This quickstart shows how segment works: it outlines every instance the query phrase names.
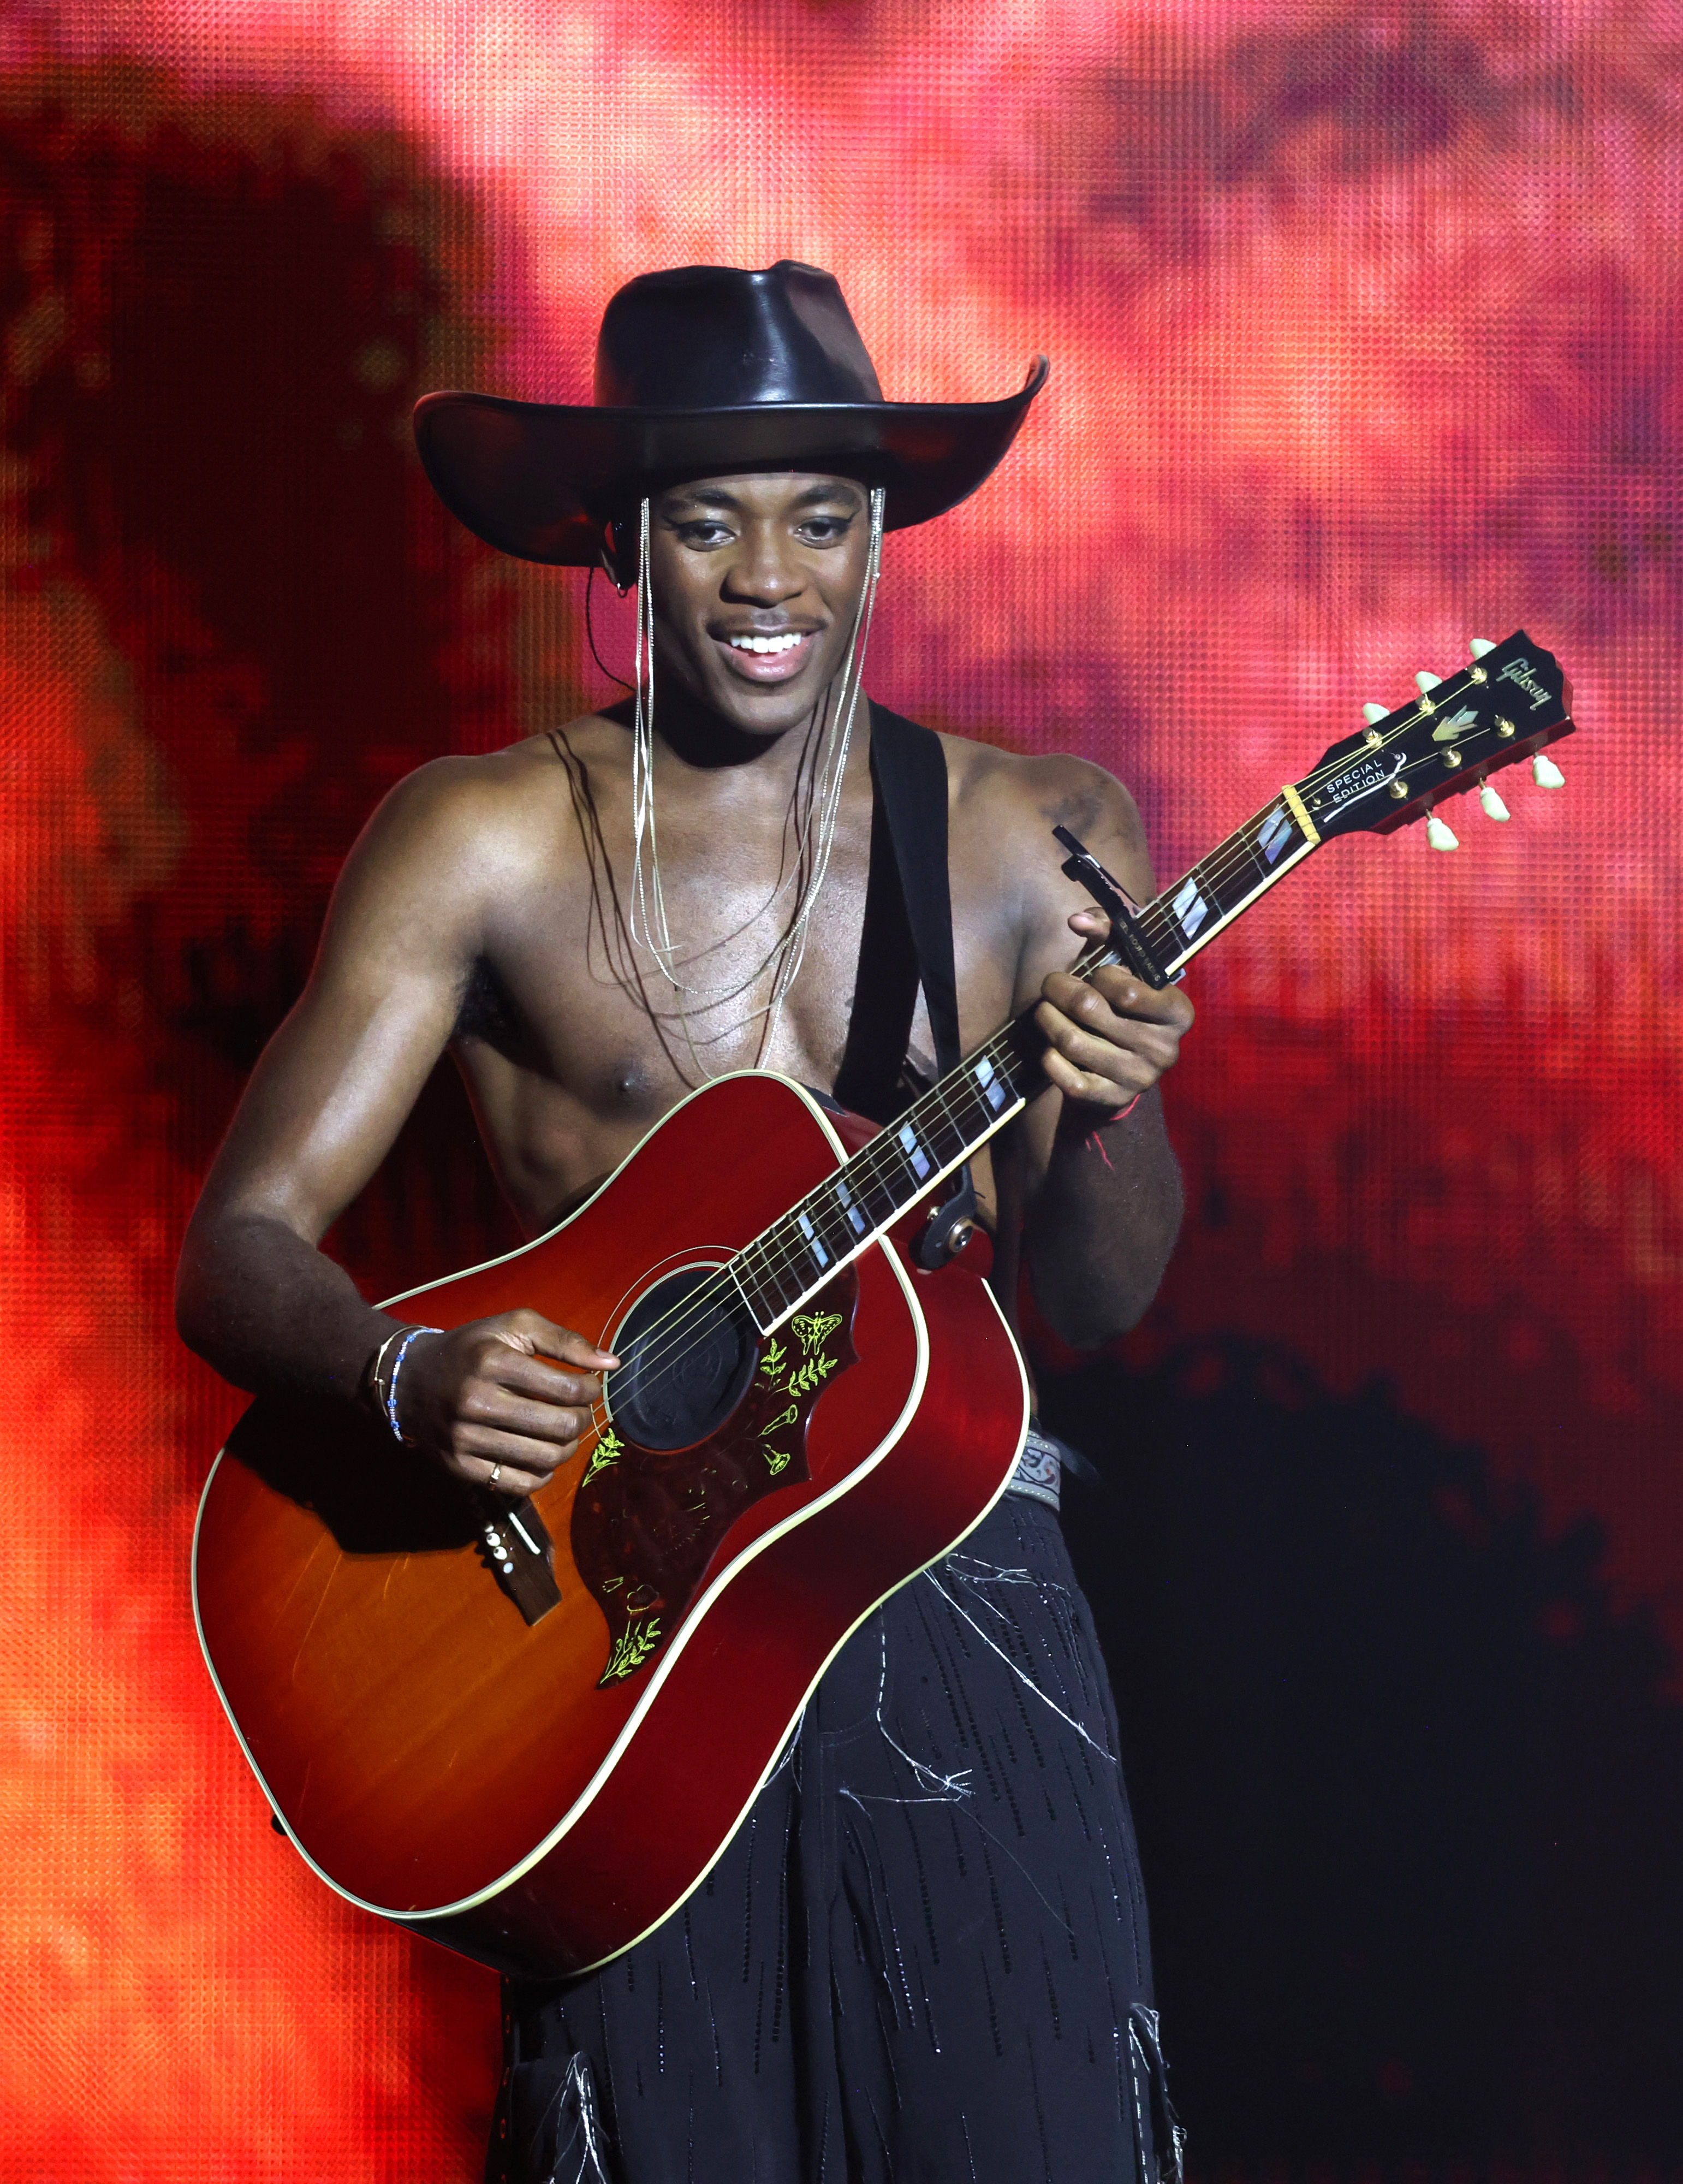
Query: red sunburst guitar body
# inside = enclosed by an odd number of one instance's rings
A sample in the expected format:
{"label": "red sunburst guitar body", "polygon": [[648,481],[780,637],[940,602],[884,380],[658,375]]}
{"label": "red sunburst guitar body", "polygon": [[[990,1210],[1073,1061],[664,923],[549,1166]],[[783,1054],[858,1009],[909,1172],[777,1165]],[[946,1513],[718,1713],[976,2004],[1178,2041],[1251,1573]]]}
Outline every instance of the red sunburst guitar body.
{"label": "red sunburst guitar body", "polygon": [[[474,1498],[371,1424],[259,1402],[241,1421],[207,1484],[194,1549],[194,1590],[202,1640],[221,1696],[273,1807],[308,1862],[346,1897],[499,1969],[549,1976],[585,1970],[628,1946],[685,1898],[720,1854],[781,1750],[816,1678],[850,1632],[883,1597],[969,1532],[1004,1488],[1026,1430],[1028,1394],[1019,1357],[982,1275],[983,1244],[934,1274],[913,1270],[892,1235],[870,1245],[806,1311],[755,1346],[750,1384],[716,1429],[693,1446],[646,1451],[607,1422],[534,1501],[558,1599],[530,1623],[502,1582]],[[404,1317],[449,1325],[526,1305],[607,1346],[652,1286],[683,1269],[723,1263],[837,1168],[869,1128],[830,1117],[789,1080],[755,1072],[713,1083],[672,1112],[591,1201],[546,1238],[506,1258],[409,1295]]]}

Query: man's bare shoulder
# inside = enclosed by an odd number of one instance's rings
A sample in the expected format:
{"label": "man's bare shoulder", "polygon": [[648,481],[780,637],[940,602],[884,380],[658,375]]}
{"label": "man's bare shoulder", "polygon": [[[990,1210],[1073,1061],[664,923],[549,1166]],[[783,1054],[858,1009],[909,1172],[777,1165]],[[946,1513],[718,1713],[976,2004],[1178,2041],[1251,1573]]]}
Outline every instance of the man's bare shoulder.
{"label": "man's bare shoulder", "polygon": [[450,868],[494,866],[502,871],[534,855],[549,870],[575,830],[557,827],[556,820],[571,811],[574,792],[571,768],[603,766],[619,756],[625,734],[599,716],[586,716],[551,733],[535,735],[489,754],[447,755],[425,763],[394,785],[369,824],[365,845],[383,861],[421,858]]}
{"label": "man's bare shoulder", "polygon": [[1145,855],[1145,838],[1138,809],[1129,791],[1102,766],[1070,753],[1017,755],[960,736],[942,735],[951,783],[955,833],[958,839],[1028,845],[1049,854],[1048,839],[1051,828],[1061,825],[1074,833],[1107,863]]}

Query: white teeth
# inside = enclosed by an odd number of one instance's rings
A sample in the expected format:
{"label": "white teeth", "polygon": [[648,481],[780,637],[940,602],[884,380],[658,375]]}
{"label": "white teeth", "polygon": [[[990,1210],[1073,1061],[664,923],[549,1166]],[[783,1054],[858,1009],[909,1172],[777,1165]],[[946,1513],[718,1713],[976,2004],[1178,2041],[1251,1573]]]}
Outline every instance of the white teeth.
{"label": "white teeth", "polygon": [[805,633],[792,632],[773,636],[733,636],[729,641],[732,648],[759,654],[781,654],[792,649],[800,643]]}

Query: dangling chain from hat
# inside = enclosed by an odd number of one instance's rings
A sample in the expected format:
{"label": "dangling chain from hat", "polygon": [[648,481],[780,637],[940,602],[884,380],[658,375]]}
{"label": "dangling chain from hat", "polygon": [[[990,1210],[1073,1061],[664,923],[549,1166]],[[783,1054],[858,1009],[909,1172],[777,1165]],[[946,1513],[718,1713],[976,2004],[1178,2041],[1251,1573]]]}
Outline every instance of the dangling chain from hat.
{"label": "dangling chain from hat", "polygon": [[[866,572],[844,663],[825,694],[826,722],[805,810],[797,816],[795,863],[754,916],[761,916],[798,877],[801,883],[793,914],[783,933],[749,973],[712,987],[683,980],[677,974],[678,948],[670,936],[659,857],[653,781],[654,625],[650,582],[651,503],[645,497],[640,508],[633,727],[632,757],[633,859],[628,922],[632,939],[654,958],[677,998],[677,1014],[692,1062],[702,1081],[711,1074],[699,1055],[687,1004],[692,996],[706,996],[705,1007],[716,1008],[750,989],[774,966],[771,996],[727,1028],[707,1035],[702,1044],[716,1045],[759,1017],[765,1020],[756,1050],[756,1061],[772,1048],[789,993],[801,967],[811,916],[831,859],[879,577],[885,493],[879,486],[870,491],[870,532]],[[728,944],[751,920],[695,953],[698,958]]]}

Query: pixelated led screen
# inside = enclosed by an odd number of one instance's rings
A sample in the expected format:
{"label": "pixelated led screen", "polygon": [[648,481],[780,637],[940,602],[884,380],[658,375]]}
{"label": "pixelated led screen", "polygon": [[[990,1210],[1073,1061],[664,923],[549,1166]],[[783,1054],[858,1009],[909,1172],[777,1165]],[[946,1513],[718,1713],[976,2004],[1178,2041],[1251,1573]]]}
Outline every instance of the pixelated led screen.
{"label": "pixelated led screen", "polygon": [[[1128,1534],[1127,1483],[1173,1469],[1129,1421],[1134,1391],[1170,1440],[1248,1373],[1252,1410],[1346,1421],[1327,1494],[1362,1502],[1363,1420],[1435,1451],[1408,1521],[1439,1524],[1477,1590],[1522,1534],[1543,1574],[1514,1644],[1578,1678],[1575,1720],[1628,1710],[1628,1806],[1572,1804],[1585,1866],[1654,1875],[1675,1860],[1655,1836],[1655,1784],[1680,1812],[1675,1649],[1683,1641],[1683,1167],[1679,1166],[1677,670],[1683,47],[1662,5],[1422,0],[48,0],[4,14],[4,1007],[8,1529],[0,1629],[8,1992],[0,2174],[8,2179],[349,2180],[476,2176],[496,2056],[490,1976],[362,1918],[319,1885],[271,1829],[201,1668],[186,1571],[196,1496],[237,1401],[176,1343],[168,1305],[175,1246],[200,1176],[259,1045],[299,988],[338,861],[379,794],[443,751],[486,749],[586,709],[610,687],[589,661],[578,578],[499,560],[431,499],[406,437],[412,401],[436,385],[588,400],[594,330],[612,289],[633,273],[798,257],[839,276],[891,397],[990,398],[1044,350],[1053,376],[1021,440],[971,503],[889,545],[872,687],[911,714],[1021,749],[1075,749],[1125,778],[1146,817],[1161,875],[1190,861],[1358,722],[1522,624],[1570,676],[1580,732],[1558,792],[1517,772],[1506,827],[1456,805],[1462,849],[1439,855],[1412,829],[1332,845],[1207,953],[1190,985],[1200,1022],[1169,1089],[1191,1208],[1185,1241],[1154,1313],[1101,1368],[1053,1356],[1048,1384],[1087,1390],[1089,1446],[1124,1480],[1088,1521]],[[1290,1949],[1274,1969],[1296,1981],[1301,2052],[1262,2084],[1244,2034],[1201,2003],[1223,1976],[1165,1791],[1137,1783],[1167,1991],[1184,1996],[1194,2165],[1310,2156],[1358,2164],[1374,2133],[1455,2152],[1433,2138],[1429,2069],[1405,2025],[1374,2031],[1306,2000]],[[337,1247],[373,1294],[421,1281],[510,1235],[447,1076]],[[1482,1957],[1491,2011],[1534,2010],[1468,2133],[1522,2163],[1594,2150],[1656,2098],[1633,2081],[1597,2108],[1533,1961]],[[1561,1912],[1610,1993],[1641,1907]],[[1385,1824],[1379,1797],[1347,1785],[1346,1840]],[[1391,1505],[1377,1488],[1351,1521],[1372,1554]],[[1558,1767],[1592,1769],[1570,1725],[1544,1724]],[[1169,1544],[1195,1557],[1218,1492]],[[1208,1473],[1257,1486],[1241,1446]]]}

